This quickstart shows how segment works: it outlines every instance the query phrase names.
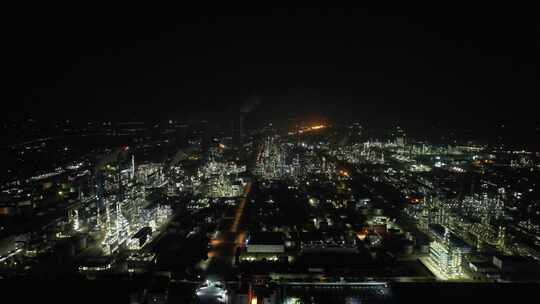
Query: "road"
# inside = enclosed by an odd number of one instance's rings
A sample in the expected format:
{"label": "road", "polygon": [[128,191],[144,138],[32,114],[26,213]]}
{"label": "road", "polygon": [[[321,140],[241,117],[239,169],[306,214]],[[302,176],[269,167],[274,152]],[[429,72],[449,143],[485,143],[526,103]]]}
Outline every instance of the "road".
{"label": "road", "polygon": [[229,230],[219,231],[218,236],[210,241],[211,249],[208,254],[209,259],[207,263],[206,272],[208,278],[224,280],[232,273],[232,263],[234,259],[236,248],[242,244],[245,238],[245,233],[239,229],[245,212],[248,197],[251,191],[252,183],[248,182],[244,188],[244,192],[238,203],[233,222]]}
{"label": "road", "polygon": [[230,232],[233,233],[237,233],[245,208],[247,202],[247,198],[251,190],[252,184],[250,180],[246,185],[245,187],[243,196],[240,199],[239,205],[237,210],[236,211],[234,221],[232,226],[231,227]]}

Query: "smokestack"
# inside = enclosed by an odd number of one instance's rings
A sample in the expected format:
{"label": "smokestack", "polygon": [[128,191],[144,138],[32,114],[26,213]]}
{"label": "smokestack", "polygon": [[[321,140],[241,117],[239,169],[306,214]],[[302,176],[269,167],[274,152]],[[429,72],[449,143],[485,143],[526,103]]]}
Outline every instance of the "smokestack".
{"label": "smokestack", "polygon": [[242,146],[244,142],[244,120],[245,112],[241,112],[239,118],[239,142],[240,146]]}
{"label": "smokestack", "polygon": [[133,153],[131,161],[131,178],[134,179],[135,177],[135,157]]}
{"label": "smokestack", "polygon": [[248,113],[252,112],[255,108],[259,106],[260,104],[261,103],[259,98],[255,96],[251,96],[251,97],[247,99],[241,107],[240,110],[241,113]]}
{"label": "smokestack", "polygon": [[244,142],[245,132],[245,119],[246,115],[250,113],[254,110],[259,106],[261,102],[259,98],[254,95],[251,96],[251,97],[246,100],[240,108],[239,123],[238,129],[239,131],[238,137],[239,135],[238,142],[241,147],[242,146]]}

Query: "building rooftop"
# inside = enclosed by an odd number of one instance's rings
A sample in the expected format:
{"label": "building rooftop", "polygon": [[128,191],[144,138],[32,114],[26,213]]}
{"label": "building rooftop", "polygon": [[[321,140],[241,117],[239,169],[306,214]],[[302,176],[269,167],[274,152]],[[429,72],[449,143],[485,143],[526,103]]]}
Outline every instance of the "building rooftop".
{"label": "building rooftop", "polygon": [[284,237],[283,233],[279,232],[251,232],[249,236],[249,244],[252,245],[283,245],[284,243]]}

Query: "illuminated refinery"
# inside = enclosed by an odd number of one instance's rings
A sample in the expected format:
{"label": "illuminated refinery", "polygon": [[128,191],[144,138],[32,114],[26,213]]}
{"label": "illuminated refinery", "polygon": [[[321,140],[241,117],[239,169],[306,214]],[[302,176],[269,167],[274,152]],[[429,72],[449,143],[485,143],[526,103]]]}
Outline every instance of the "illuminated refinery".
{"label": "illuminated refinery", "polygon": [[538,296],[540,284],[540,162],[539,87],[538,16],[525,16],[534,9],[512,12],[509,5],[446,5],[440,9],[407,2],[376,8],[291,9],[275,8],[245,13],[206,4],[201,10],[184,7],[153,12],[147,4],[141,14],[126,6],[116,13],[110,6],[87,5],[82,9],[38,9],[29,4],[20,10],[6,9],[15,19],[6,23],[5,44],[8,85],[16,94],[4,94],[0,150],[0,303],[258,304],[405,303],[509,303]]}
{"label": "illuminated refinery", "polygon": [[[207,143],[199,132],[200,125],[187,126],[167,124],[166,128],[192,130],[186,147],[178,148],[168,139],[144,141],[115,148],[105,148],[95,157],[84,154],[48,171],[40,171],[22,178],[14,176],[3,184],[4,200],[1,207],[3,223],[1,266],[2,276],[56,276],[77,273],[88,279],[98,279],[115,273],[129,280],[146,273],[160,271],[171,282],[193,282],[195,300],[225,303],[261,302],[302,303],[309,297],[308,288],[316,281],[318,289],[333,283],[349,297],[361,301],[367,293],[383,302],[392,294],[389,285],[404,282],[526,282],[538,280],[540,229],[535,213],[539,208],[530,200],[537,192],[538,153],[520,150],[506,150],[483,144],[433,144],[408,137],[400,126],[376,139],[365,135],[366,130],[357,123],[349,125],[329,125],[317,124],[292,131],[271,126],[246,132],[242,144],[234,135],[212,136]],[[22,221],[30,218],[37,219],[21,231],[14,230],[7,220]],[[169,156],[158,159],[148,151],[163,147]],[[45,153],[53,141],[45,140],[36,146]],[[37,144],[13,146],[14,151],[25,151]],[[52,272],[42,263],[53,263],[57,269]],[[156,302],[162,301],[168,294],[158,293]],[[366,277],[374,278],[378,283],[366,282]]]}

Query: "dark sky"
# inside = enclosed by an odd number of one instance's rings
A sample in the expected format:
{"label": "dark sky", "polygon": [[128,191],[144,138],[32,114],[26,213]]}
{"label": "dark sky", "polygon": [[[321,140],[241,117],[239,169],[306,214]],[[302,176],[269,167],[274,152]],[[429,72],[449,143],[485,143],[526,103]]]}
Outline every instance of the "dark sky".
{"label": "dark sky", "polygon": [[60,118],[184,118],[206,112],[228,112],[239,107],[249,95],[257,94],[264,101],[258,112],[275,116],[320,113],[364,119],[396,120],[429,123],[480,125],[486,122],[536,122],[535,104],[540,100],[538,65],[540,45],[540,21],[532,8],[484,7],[441,7],[389,6],[384,8],[338,9],[280,9],[164,8],[159,9],[94,7],[90,8],[51,7],[13,10],[14,19],[5,26],[9,87],[16,92],[7,99],[9,118]]}

